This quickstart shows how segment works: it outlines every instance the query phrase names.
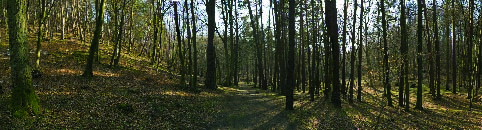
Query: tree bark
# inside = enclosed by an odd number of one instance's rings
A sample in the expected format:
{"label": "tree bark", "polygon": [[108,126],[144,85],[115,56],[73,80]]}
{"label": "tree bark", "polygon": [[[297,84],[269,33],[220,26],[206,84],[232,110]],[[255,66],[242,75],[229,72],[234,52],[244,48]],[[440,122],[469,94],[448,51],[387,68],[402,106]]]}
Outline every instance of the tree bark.
{"label": "tree bark", "polygon": [[294,100],[293,93],[293,89],[295,85],[294,72],[294,67],[295,63],[294,61],[295,49],[294,51],[295,45],[295,17],[296,9],[295,11],[296,1],[294,0],[289,0],[289,26],[288,24],[289,37],[288,52],[287,71],[286,100],[286,105],[285,109],[288,110],[294,110],[293,106]]}
{"label": "tree bark", "polygon": [[100,34],[102,31],[103,20],[104,10],[104,0],[96,0],[96,10],[97,8],[99,12],[97,15],[96,22],[96,26],[94,34],[89,51],[89,55],[87,59],[87,63],[83,75],[89,77],[93,76],[92,68],[93,66],[94,53],[97,51],[99,44]]}
{"label": "tree bark", "polygon": [[423,109],[422,104],[423,95],[422,94],[422,87],[423,77],[422,68],[423,70],[422,55],[423,36],[422,29],[423,25],[422,24],[422,5],[421,0],[417,0],[417,4],[418,8],[417,13],[418,18],[417,19],[418,23],[417,24],[417,34],[418,38],[417,53],[417,57],[418,75],[418,79],[417,96],[416,107],[414,108],[421,110]]}
{"label": "tree bark", "polygon": [[11,107],[12,112],[14,117],[19,118],[25,118],[28,112],[33,112],[32,114],[39,114],[39,99],[36,94],[32,84],[31,68],[29,66],[28,36],[26,11],[26,0],[7,0],[8,20],[8,31],[10,39],[9,42],[9,46],[11,54],[10,57],[11,73],[11,77],[13,86],[11,96],[12,96]]}
{"label": "tree bark", "polygon": [[181,86],[185,87],[185,75],[184,68],[185,70],[184,59],[184,53],[183,51],[184,47],[182,46],[182,42],[183,43],[181,39],[180,26],[179,20],[180,20],[177,8],[177,2],[174,2],[174,13],[176,29],[178,45],[178,55],[180,62],[180,74],[181,76],[179,81],[180,81]]}
{"label": "tree bark", "polygon": [[215,48],[213,42],[214,44],[214,34],[216,26],[215,23],[215,0],[207,0],[206,9],[208,17],[208,39],[206,52],[207,62],[206,78],[205,83],[206,87],[212,89],[217,89],[216,80],[216,70],[215,65],[216,67],[215,56]]}
{"label": "tree bark", "polygon": [[336,1],[332,0],[325,0],[326,17],[328,17],[324,20],[326,21],[328,36],[329,34],[329,39],[332,46],[333,65],[332,66],[333,74],[332,72],[333,82],[333,92],[331,100],[333,104],[336,108],[341,108],[340,90],[339,71],[339,57],[340,53],[338,41],[338,35],[337,16]]}

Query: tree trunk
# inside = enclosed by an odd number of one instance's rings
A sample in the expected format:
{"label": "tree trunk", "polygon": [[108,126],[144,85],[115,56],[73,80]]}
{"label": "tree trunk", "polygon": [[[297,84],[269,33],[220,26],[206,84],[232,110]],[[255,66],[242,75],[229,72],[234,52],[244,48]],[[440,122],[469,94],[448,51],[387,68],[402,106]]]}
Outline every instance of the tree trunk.
{"label": "tree trunk", "polygon": [[[400,51],[401,49],[402,64],[399,70],[400,70],[399,84],[398,88],[399,86],[398,92],[399,90],[399,106],[403,106],[404,104],[404,87],[407,86],[406,89],[408,89],[409,85],[407,84],[408,85],[405,84],[406,80],[405,81],[407,73],[405,70],[405,69],[407,66],[408,59],[407,55],[407,47],[406,43],[407,37],[406,20],[405,11],[405,0],[400,0],[401,9],[400,14],[401,38],[401,44]],[[409,101],[408,99],[406,104],[407,106],[409,105],[408,101]],[[408,91],[405,92],[408,93]]]}
{"label": "tree trunk", "polygon": [[364,2],[365,1],[361,0],[360,21],[359,26],[359,39],[358,60],[358,82],[357,97],[357,101],[359,102],[363,101],[361,100],[362,90],[362,64],[363,40],[362,33],[363,23],[362,23],[364,18],[363,17],[364,9],[363,4],[364,6]]}
{"label": "tree trunk", "polygon": [[326,21],[328,35],[329,35],[330,42],[332,46],[333,62],[332,68],[333,72],[332,74],[333,80],[333,92],[331,100],[333,104],[336,108],[341,108],[340,90],[339,71],[339,57],[340,53],[339,52],[338,35],[337,16],[336,1],[332,0],[325,0],[326,17],[328,17],[324,20]]}
{"label": "tree trunk", "polygon": [[418,18],[417,19],[418,23],[417,24],[417,34],[418,38],[417,53],[417,57],[418,75],[418,79],[417,96],[416,107],[414,108],[421,110],[423,109],[422,104],[423,95],[422,94],[422,87],[423,77],[422,68],[423,70],[422,55],[423,36],[422,29],[423,25],[422,24],[422,5],[421,0],[418,0],[417,3],[418,8],[417,13]]}
{"label": "tree trunk", "polygon": [[440,80],[441,80],[440,73],[441,73],[440,66],[440,47],[439,36],[438,31],[437,10],[436,6],[437,4],[435,0],[433,0],[432,10],[434,11],[433,14],[433,19],[434,27],[433,25],[435,38],[434,42],[435,46],[436,64],[435,73],[436,71],[436,82],[436,99],[441,99],[440,86],[441,85]]}
{"label": "tree trunk", "polygon": [[[118,34],[117,38],[118,38],[117,42],[118,48],[117,55],[115,56],[117,56],[115,60],[114,61],[114,66],[118,66],[122,52],[123,31],[124,31],[123,29],[124,23],[126,0],[124,0],[123,3],[122,9],[121,9],[122,11],[120,23],[118,27],[118,32],[119,30]],[[157,35],[153,36],[156,37],[156,36]]]}
{"label": "tree trunk", "polygon": [[295,63],[294,61],[295,49],[294,51],[295,45],[295,10],[296,12],[295,7],[296,5],[295,0],[289,0],[289,23],[288,27],[289,35],[288,54],[287,63],[287,72],[286,99],[286,105],[285,109],[288,110],[294,110],[293,106],[294,100],[293,93],[293,89],[295,84],[294,73],[294,67]]}
{"label": "tree trunk", "polygon": [[388,52],[387,33],[387,25],[385,7],[384,0],[381,0],[380,2],[381,6],[382,20],[383,38],[384,47],[383,50],[384,58],[383,62],[384,68],[384,86],[386,94],[387,94],[388,106],[393,106],[391,96],[391,86],[389,80],[389,74],[390,70],[388,62]]}
{"label": "tree trunk", "polygon": [[104,0],[100,0],[100,2],[99,4],[99,0],[96,0],[96,10],[97,8],[99,12],[97,15],[96,22],[96,26],[94,34],[89,51],[89,55],[87,59],[87,62],[85,70],[83,74],[85,76],[89,77],[93,76],[92,68],[93,66],[94,53],[97,51],[99,44],[100,34],[102,30],[104,6]]}
{"label": "tree trunk", "polygon": [[196,20],[195,13],[194,2],[195,1],[191,0],[191,8],[192,26],[192,42],[193,56],[195,57],[192,64],[193,68],[193,73],[192,77],[193,83],[191,86],[194,88],[198,87],[197,86],[197,76],[198,72],[197,57],[197,48],[196,37],[197,33],[196,28]]}
{"label": "tree trunk", "polygon": [[32,84],[31,68],[29,67],[28,34],[27,28],[23,25],[27,25],[26,16],[26,0],[7,0],[8,20],[8,30],[10,39],[9,42],[9,46],[11,54],[10,57],[11,73],[11,77],[13,86],[11,96],[12,96],[11,107],[12,113],[14,117],[19,118],[24,118],[27,116],[27,112],[33,112],[32,114],[39,114],[39,99],[36,94]]}
{"label": "tree trunk", "polygon": [[342,81],[341,90],[341,96],[342,94],[343,98],[346,98],[346,79],[345,81],[346,75],[346,45],[347,43],[346,38],[347,32],[346,28],[347,24],[347,16],[348,4],[348,0],[344,0],[343,20],[342,44],[342,55],[343,53],[342,60],[342,70],[341,83]]}
{"label": "tree trunk", "polygon": [[206,9],[208,17],[208,39],[206,53],[207,61],[207,68],[206,75],[205,84],[207,88],[216,89],[217,89],[216,80],[216,75],[215,64],[216,66],[215,59],[215,55],[214,38],[214,34],[216,26],[215,23],[215,0],[207,0]]}
{"label": "tree trunk", "polygon": [[[181,86],[185,87],[185,75],[184,68],[185,70],[184,60],[184,55],[182,43],[180,31],[179,15],[178,13],[177,6],[178,2],[175,2],[174,5],[174,11],[175,21],[177,37],[178,45],[178,55],[180,62],[180,74],[181,76],[179,81],[180,81]],[[213,1],[215,0],[211,0]]]}
{"label": "tree trunk", "polygon": [[455,18],[455,6],[454,1],[456,0],[452,0],[452,93],[455,94],[457,93],[456,88],[457,84],[456,80],[457,74],[457,70],[456,53],[456,36],[455,27],[456,29]]}
{"label": "tree trunk", "polygon": [[37,41],[36,56],[36,60],[35,69],[40,69],[40,67],[39,63],[41,54],[40,51],[41,47],[42,33],[42,26],[44,21],[45,11],[45,0],[39,0],[40,9],[38,21],[39,26],[37,27],[39,28],[38,31]]}
{"label": "tree trunk", "polygon": [[354,3],[353,22],[352,33],[351,37],[352,35],[351,42],[352,40],[352,45],[350,51],[351,49],[350,67],[350,80],[349,97],[349,103],[353,103],[353,96],[355,76],[355,51],[354,46],[356,41],[354,40],[356,39],[355,37],[356,33],[355,35],[356,19],[357,21],[356,15],[356,11],[358,6],[357,5],[357,0],[355,0]]}

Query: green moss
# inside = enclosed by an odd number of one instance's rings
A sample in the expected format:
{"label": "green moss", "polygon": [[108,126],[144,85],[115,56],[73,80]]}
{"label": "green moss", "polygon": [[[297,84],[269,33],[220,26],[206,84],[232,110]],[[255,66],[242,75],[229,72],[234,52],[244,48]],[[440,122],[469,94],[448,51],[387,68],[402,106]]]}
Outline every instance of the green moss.
{"label": "green moss", "polygon": [[21,109],[22,110],[19,110],[15,111],[13,115],[15,118],[22,119],[26,117],[27,116],[27,112],[26,111]]}

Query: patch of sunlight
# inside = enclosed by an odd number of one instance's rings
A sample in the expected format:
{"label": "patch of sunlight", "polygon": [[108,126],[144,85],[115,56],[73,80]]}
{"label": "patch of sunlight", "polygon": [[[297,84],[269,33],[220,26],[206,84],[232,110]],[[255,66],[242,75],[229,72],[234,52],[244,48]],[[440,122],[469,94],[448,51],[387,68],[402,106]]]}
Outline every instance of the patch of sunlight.
{"label": "patch of sunlight", "polygon": [[53,70],[53,73],[62,74],[63,75],[67,74],[71,74],[72,75],[77,73],[81,73],[81,71],[79,70],[65,69],[56,69],[58,70]]}
{"label": "patch of sunlight", "polygon": [[180,91],[156,91],[152,92],[145,93],[142,95],[168,95],[172,96],[176,95],[183,96],[193,96],[189,93],[188,93]]}
{"label": "patch of sunlight", "polygon": [[109,77],[119,77],[119,74],[117,73],[107,72],[103,73],[103,72],[94,71],[93,74],[95,75]]}
{"label": "patch of sunlight", "polygon": [[38,95],[76,95],[79,93],[75,92],[70,92],[66,91],[62,92],[52,91],[49,91],[45,92],[37,92]]}

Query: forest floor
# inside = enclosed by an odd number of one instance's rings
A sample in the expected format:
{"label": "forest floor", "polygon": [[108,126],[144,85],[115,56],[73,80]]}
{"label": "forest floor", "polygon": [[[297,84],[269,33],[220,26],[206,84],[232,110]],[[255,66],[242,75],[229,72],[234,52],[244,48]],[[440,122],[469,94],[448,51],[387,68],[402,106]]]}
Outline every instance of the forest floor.
{"label": "forest floor", "polygon": [[[188,88],[178,85],[177,76],[162,68],[155,68],[151,65],[146,57],[139,57],[133,54],[124,54],[121,60],[119,68],[111,68],[108,64],[112,48],[106,48],[101,44],[100,64],[94,64],[94,77],[86,78],[81,76],[84,69],[89,44],[84,44],[74,40],[65,39],[43,42],[41,62],[43,77],[33,80],[33,84],[39,98],[42,112],[37,115],[32,115],[24,119],[16,119],[12,117],[9,107],[11,95],[10,70],[9,59],[5,52],[8,44],[0,42],[0,84],[3,88],[0,92],[0,129],[224,129],[351,129],[482,129],[482,107],[479,95],[474,102],[471,112],[468,108],[469,102],[466,98],[466,93],[452,94],[448,91],[442,90],[443,100],[434,100],[427,93],[428,89],[424,89],[424,110],[415,110],[415,89],[410,88],[411,96],[410,111],[403,111],[403,107],[398,106],[396,91],[393,91],[394,107],[389,107],[381,103],[381,87],[367,87],[363,89],[363,102],[356,101],[351,105],[343,98],[343,109],[335,109],[324,95],[316,95],[315,102],[310,102],[308,93],[295,92],[295,111],[284,111],[285,98],[279,94],[255,88],[250,84],[240,82],[239,87],[220,87],[216,90],[205,89],[201,84],[199,88]],[[35,50],[34,42],[31,42],[30,51]],[[31,52],[31,61],[36,58]],[[397,86],[392,89],[397,90]]]}

